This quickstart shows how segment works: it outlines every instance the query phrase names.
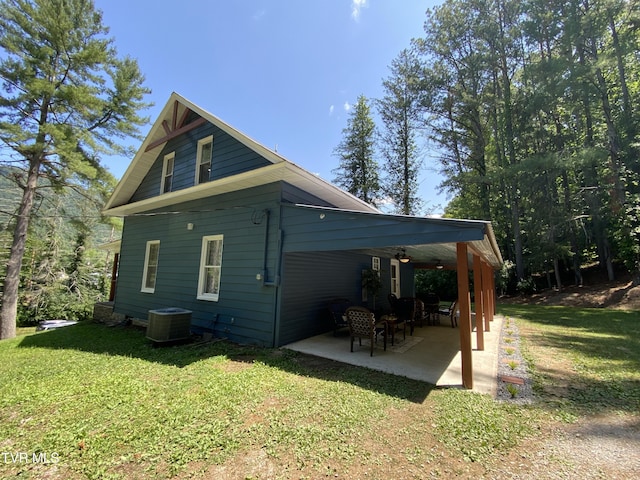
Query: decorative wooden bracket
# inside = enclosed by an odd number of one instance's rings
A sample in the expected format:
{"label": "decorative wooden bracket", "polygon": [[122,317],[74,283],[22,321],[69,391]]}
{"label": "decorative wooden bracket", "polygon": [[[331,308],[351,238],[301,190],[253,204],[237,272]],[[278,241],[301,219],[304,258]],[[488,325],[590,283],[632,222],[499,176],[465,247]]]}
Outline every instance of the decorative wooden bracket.
{"label": "decorative wooden bracket", "polygon": [[185,124],[191,110],[187,107],[178,120],[178,110],[180,103],[175,100],[172,114],[171,125],[165,120],[163,120],[162,124],[165,134],[164,136],[148,144],[144,151],[147,152],[166,142],[203,124],[207,121],[206,119],[201,117],[187,124]]}

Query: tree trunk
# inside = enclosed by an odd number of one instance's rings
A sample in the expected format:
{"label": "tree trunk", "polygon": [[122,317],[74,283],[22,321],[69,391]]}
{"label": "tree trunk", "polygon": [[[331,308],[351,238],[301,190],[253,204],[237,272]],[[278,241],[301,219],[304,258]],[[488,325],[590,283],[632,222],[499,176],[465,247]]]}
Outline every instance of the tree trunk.
{"label": "tree trunk", "polygon": [[30,218],[34,200],[40,166],[40,159],[31,159],[27,181],[23,189],[23,193],[18,212],[17,219],[10,256],[8,261],[2,299],[2,307],[0,313],[0,339],[15,338],[16,331],[17,306],[21,267],[25,249]]}
{"label": "tree trunk", "polygon": [[554,257],[553,264],[554,268],[554,272],[557,286],[557,289],[560,293],[562,290],[562,284],[561,275],[559,267],[559,262],[557,257]]}

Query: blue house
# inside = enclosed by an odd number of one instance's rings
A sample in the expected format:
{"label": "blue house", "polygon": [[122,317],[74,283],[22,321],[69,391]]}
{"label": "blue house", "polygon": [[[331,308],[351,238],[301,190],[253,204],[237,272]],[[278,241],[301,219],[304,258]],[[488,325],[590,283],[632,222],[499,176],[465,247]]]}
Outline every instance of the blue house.
{"label": "blue house", "polygon": [[[192,311],[192,327],[236,342],[276,347],[332,329],[323,312],[330,299],[344,296],[356,303],[371,304],[372,298],[363,298],[362,271],[373,267],[380,270],[384,286],[376,304],[385,308],[388,293],[404,296],[414,296],[414,268],[458,268],[461,278],[467,278],[472,265],[480,265],[485,273],[500,267],[502,260],[489,222],[388,215],[268,149],[180,95],[173,92],[104,209],[105,215],[124,217],[113,312],[144,320],[150,310],[176,306]],[[399,261],[403,254],[412,260],[406,263]]]}

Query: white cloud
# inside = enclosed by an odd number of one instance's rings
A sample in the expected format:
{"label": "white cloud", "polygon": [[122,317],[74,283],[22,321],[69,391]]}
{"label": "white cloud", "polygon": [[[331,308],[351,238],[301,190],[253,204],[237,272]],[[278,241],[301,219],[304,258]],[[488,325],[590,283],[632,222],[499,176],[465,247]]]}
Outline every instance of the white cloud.
{"label": "white cloud", "polygon": [[255,22],[262,20],[262,18],[266,15],[267,11],[266,12],[265,8],[254,13],[252,18]]}
{"label": "white cloud", "polygon": [[368,6],[367,5],[368,0],[352,0],[352,11],[351,15],[354,20],[358,21],[360,16],[361,9]]}
{"label": "white cloud", "polygon": [[348,101],[346,101],[343,106],[343,107],[346,112],[350,111],[352,107],[351,104],[350,105]]}
{"label": "white cloud", "polygon": [[334,105],[330,105],[329,110],[329,115],[332,115],[334,111]]}

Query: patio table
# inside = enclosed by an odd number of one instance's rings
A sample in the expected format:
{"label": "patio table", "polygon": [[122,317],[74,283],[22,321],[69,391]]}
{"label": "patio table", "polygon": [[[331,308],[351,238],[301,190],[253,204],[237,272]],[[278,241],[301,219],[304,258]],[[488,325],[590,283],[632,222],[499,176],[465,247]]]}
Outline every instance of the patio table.
{"label": "patio table", "polygon": [[385,323],[387,327],[387,332],[391,331],[391,344],[393,347],[394,343],[395,333],[396,328],[395,327],[398,320],[397,316],[392,314],[383,315],[380,319],[380,323]]}

